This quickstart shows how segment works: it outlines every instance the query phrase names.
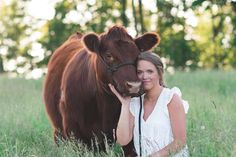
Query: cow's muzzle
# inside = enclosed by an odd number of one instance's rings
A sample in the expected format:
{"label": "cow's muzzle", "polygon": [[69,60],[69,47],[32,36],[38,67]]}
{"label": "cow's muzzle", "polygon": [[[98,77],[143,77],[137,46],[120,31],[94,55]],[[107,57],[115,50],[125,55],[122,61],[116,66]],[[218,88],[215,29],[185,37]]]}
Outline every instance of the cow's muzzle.
{"label": "cow's muzzle", "polygon": [[129,92],[128,96],[129,95],[132,97],[140,96],[142,93],[143,95],[143,93],[141,89],[141,82],[131,82],[127,81],[126,83],[126,87],[128,90],[128,94]]}

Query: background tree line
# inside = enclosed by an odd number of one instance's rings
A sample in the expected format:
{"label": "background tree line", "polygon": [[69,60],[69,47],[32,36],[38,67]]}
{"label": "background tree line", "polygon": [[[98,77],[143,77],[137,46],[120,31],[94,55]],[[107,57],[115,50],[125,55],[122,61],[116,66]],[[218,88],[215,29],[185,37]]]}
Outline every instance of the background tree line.
{"label": "background tree line", "polygon": [[[236,67],[236,0],[142,0],[58,0],[53,3],[47,3],[53,7],[52,16],[44,18],[35,16],[30,13],[30,7],[34,0],[10,0],[12,1],[1,0],[0,7],[0,72],[8,71],[17,73],[22,75],[35,70],[45,72],[47,63],[54,50],[68,38],[72,33],[78,31],[83,33],[92,32],[101,33],[105,31],[114,24],[122,25],[127,28],[128,32],[134,37],[149,31],[157,32],[161,38],[161,43],[154,51],[164,58],[164,60],[168,67],[172,67],[182,69],[211,68],[228,70]],[[44,8],[39,6],[39,12],[45,12]]]}

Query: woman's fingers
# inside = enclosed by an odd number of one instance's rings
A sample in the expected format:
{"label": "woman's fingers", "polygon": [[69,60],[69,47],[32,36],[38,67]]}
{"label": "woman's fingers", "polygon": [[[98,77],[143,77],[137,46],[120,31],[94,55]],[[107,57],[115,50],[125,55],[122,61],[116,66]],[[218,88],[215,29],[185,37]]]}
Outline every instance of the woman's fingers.
{"label": "woman's fingers", "polygon": [[130,96],[124,97],[120,95],[120,94],[115,88],[112,84],[108,84],[108,85],[113,93],[115,94],[122,104],[129,104],[129,103],[131,99],[131,97]]}
{"label": "woman's fingers", "polygon": [[112,84],[108,84],[112,92],[116,95],[118,99],[119,99],[123,98],[121,96]]}
{"label": "woman's fingers", "polygon": [[117,97],[119,99],[121,103],[125,100],[124,99],[120,94],[115,88],[112,84],[108,84],[111,90]]}

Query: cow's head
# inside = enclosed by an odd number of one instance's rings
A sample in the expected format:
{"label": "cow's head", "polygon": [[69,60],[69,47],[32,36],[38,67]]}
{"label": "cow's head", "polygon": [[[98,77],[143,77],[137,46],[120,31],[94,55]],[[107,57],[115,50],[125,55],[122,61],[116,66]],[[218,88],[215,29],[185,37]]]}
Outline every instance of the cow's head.
{"label": "cow's head", "polygon": [[122,95],[128,95],[135,96],[139,92],[141,84],[136,74],[135,60],[140,53],[151,49],[159,43],[160,39],[158,35],[154,33],[147,33],[135,39],[132,38],[123,27],[114,26],[107,31],[109,32],[104,33],[99,36],[93,33],[88,34],[83,37],[84,44],[88,51],[96,53],[97,57],[97,74],[98,78],[101,82],[103,87],[107,88],[108,83],[112,83],[116,88]]}

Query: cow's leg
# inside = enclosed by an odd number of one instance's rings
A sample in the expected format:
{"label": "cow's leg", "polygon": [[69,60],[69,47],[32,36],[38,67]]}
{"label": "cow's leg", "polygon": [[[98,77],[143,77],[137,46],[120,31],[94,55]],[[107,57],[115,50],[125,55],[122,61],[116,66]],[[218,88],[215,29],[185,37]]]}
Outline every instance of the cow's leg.
{"label": "cow's leg", "polygon": [[[50,112],[48,108],[48,113],[50,113],[49,116],[50,114],[50,119],[52,123],[54,129],[53,132],[54,142],[58,145],[61,139],[62,141],[64,137],[63,138],[63,133],[62,133],[63,131],[62,118],[58,108],[57,109],[56,105],[54,105],[54,109],[53,110],[51,106],[50,110]],[[53,112],[54,110],[54,114]]]}
{"label": "cow's leg", "polygon": [[[53,127],[54,132],[53,130],[54,141],[57,145],[62,136],[62,130],[63,128],[62,123],[62,119],[61,115],[59,111],[59,101],[61,96],[60,89],[60,80],[57,79],[53,77],[51,73],[48,73],[45,81],[44,90],[44,100],[47,114]],[[58,78],[60,78],[59,75]],[[50,78],[52,79],[49,79]]]}
{"label": "cow's leg", "polygon": [[54,137],[54,141],[58,146],[60,142],[61,141],[65,139],[65,138],[63,134],[63,129],[61,129],[62,127],[60,129],[58,128],[54,128],[53,137]]}
{"label": "cow's leg", "polygon": [[59,141],[63,139],[63,135],[62,133],[63,129],[62,122],[62,118],[60,114],[59,110],[56,105],[52,104],[54,105],[52,105],[48,107],[47,106],[47,111],[48,115],[53,127],[53,133],[54,141],[57,145]]}
{"label": "cow's leg", "polygon": [[80,119],[76,116],[77,114],[75,110],[73,110],[69,109],[66,105],[63,99],[61,99],[60,102],[60,112],[62,117],[63,131],[63,137],[67,139],[74,140],[82,139],[82,133],[81,135],[80,125],[78,121]]}
{"label": "cow's leg", "polygon": [[65,137],[69,138],[73,138],[77,139],[81,138],[81,135],[79,133],[79,129],[78,125],[72,118],[66,117],[64,118],[63,116],[63,132],[65,136]]}

